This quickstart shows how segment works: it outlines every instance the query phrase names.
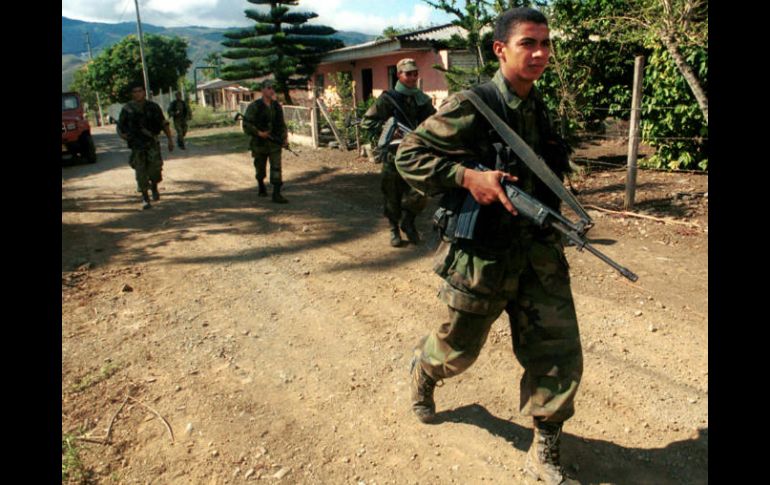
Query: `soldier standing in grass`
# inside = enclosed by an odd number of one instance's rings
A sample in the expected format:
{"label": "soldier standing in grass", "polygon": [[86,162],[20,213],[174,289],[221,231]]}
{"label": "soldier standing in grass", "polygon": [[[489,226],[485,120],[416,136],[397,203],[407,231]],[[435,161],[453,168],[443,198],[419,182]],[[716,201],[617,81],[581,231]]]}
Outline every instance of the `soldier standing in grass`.
{"label": "soldier standing in grass", "polygon": [[[559,200],[511,150],[463,92],[452,95],[435,114],[402,141],[396,156],[396,167],[408,183],[426,195],[444,194],[441,207],[454,209],[439,227],[443,232],[443,241],[437,253],[435,271],[444,279],[439,295],[448,308],[448,319],[416,345],[411,367],[411,408],[422,423],[435,420],[434,389],[438,381],[455,376],[469,368],[478,357],[493,323],[504,310],[509,318],[514,354],[525,371],[520,383],[520,411],[533,419],[534,437],[526,461],[526,472],[550,485],[578,483],[566,475],[559,458],[562,424],[574,414],[574,400],[583,371],[582,349],[570,284],[569,271],[559,232],[551,228],[540,228],[517,214],[499,181],[504,177],[558,212]],[[490,82],[472,88],[546,163],[560,180],[567,171],[569,150],[554,128],[549,114],[534,84],[546,68],[550,53],[549,27],[543,14],[531,8],[516,8],[501,14],[495,25],[493,48],[501,67]],[[481,205],[472,239],[454,237],[453,227],[458,207],[469,194]],[[482,164],[488,171],[475,170],[469,162]]]}
{"label": "soldier standing in grass", "polygon": [[264,182],[268,158],[270,165],[270,183],[273,187],[272,201],[276,203],[285,203],[289,202],[280,193],[283,184],[282,177],[281,156],[283,147],[288,145],[288,131],[284,120],[282,107],[276,98],[273,81],[267,80],[262,83],[262,97],[250,103],[243,117],[243,131],[251,137],[250,147],[254,161],[258,186],[258,196],[262,197],[267,196],[267,190]]}
{"label": "soldier standing in grass", "polygon": [[[389,119],[393,118],[411,130],[415,129],[421,122],[436,111],[430,98],[417,87],[419,76],[418,67],[413,59],[405,58],[397,62],[397,74],[398,80],[394,89],[383,92],[363,116],[362,127],[371,133],[379,132]],[[382,161],[382,175],[381,188],[384,198],[384,215],[389,221],[391,233],[390,245],[394,247],[402,246],[400,230],[403,230],[410,243],[417,244],[420,240],[419,234],[415,226],[415,217],[426,207],[427,199],[407,184],[397,171],[394,162],[394,150],[387,150]]]}
{"label": "soldier standing in grass", "polygon": [[150,209],[151,205],[148,190],[152,190],[152,200],[157,201],[160,197],[157,184],[162,180],[162,170],[163,164],[158,136],[162,130],[168,139],[168,150],[172,152],[174,146],[168,121],[164,117],[161,107],[156,103],[146,100],[146,93],[143,83],[137,82],[131,85],[131,93],[132,99],[122,108],[118,121],[117,130],[120,137],[128,142],[128,146],[131,150],[129,164],[134,169],[137,183],[137,189],[142,195],[143,209]]}

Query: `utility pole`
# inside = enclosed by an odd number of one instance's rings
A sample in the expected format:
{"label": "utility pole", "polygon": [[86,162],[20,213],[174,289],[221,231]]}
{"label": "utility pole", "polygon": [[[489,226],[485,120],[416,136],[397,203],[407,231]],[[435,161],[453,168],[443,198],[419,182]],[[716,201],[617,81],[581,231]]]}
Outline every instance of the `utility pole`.
{"label": "utility pole", "polygon": [[142,64],[144,80],[145,90],[147,94],[148,99],[152,99],[152,94],[149,87],[149,81],[145,59],[144,51],[143,46],[143,36],[142,32],[140,16],[138,4],[138,0],[134,0],[136,9],[138,35],[139,39],[140,53]]}
{"label": "utility pole", "polygon": [[[96,93],[97,105],[99,113],[99,125],[104,127],[104,119],[100,99],[98,91]],[[92,52],[89,32],[86,32],[86,40],[88,48],[89,56],[89,60],[92,60]]]}

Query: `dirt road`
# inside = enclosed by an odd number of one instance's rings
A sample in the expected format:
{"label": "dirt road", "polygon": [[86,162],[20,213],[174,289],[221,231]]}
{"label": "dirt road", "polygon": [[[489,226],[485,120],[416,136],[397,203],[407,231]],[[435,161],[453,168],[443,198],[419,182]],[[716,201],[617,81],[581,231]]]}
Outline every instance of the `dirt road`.
{"label": "dirt road", "polygon": [[[425,245],[391,249],[380,207],[378,166],[341,151],[298,147],[300,158],[284,152],[285,207],[256,196],[253,168],[244,137],[235,128],[194,131],[189,135],[189,150],[166,153],[160,202],[142,212],[125,146],[109,127],[96,130],[97,164],[62,167],[62,433],[75,438],[68,478],[73,484],[83,475],[92,483],[233,484],[254,481],[318,484],[404,484],[533,483],[522,471],[531,436],[529,420],[518,412],[518,382],[522,372],[512,353],[507,320],[497,320],[477,364],[436,391],[438,424],[421,425],[410,412],[407,367],[415,340],[440,324],[446,310],[436,296],[439,280],[432,272],[432,251]],[[564,426],[563,461],[583,483],[652,484],[707,484],[708,457],[707,276],[707,176],[642,172],[637,193],[640,213],[669,222],[590,211],[598,224],[590,233],[598,248],[641,276],[636,285],[626,281],[590,254],[567,249],[585,356],[585,372],[576,403],[577,415]],[[603,171],[576,180],[582,203],[617,210],[622,205],[624,173]],[[417,222],[422,234],[429,236],[433,202]],[[109,431],[109,444],[99,444]]]}

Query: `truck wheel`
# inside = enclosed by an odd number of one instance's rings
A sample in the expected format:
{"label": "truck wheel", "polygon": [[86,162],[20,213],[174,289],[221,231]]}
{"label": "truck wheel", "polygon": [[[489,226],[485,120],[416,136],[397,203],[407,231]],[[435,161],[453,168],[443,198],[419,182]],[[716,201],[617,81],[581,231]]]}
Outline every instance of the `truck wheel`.
{"label": "truck wheel", "polygon": [[97,160],[95,144],[92,137],[88,132],[81,137],[80,146],[80,150],[81,156],[85,159],[87,163],[95,163]]}

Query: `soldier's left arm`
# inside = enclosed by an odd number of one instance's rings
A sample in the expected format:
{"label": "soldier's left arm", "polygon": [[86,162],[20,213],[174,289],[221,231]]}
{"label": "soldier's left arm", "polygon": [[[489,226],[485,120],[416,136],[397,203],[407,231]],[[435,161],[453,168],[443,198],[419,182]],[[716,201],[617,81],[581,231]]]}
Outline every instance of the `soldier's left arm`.
{"label": "soldier's left arm", "polygon": [[407,183],[423,194],[434,195],[462,185],[465,168],[460,162],[473,159],[475,155],[473,151],[475,132],[476,113],[469,101],[462,101],[455,96],[446,101],[437,113],[427,118],[411,133],[406,136],[399,146],[394,160],[398,171]]}
{"label": "soldier's left arm", "polygon": [[276,134],[277,138],[281,140],[284,145],[287,143],[288,135],[288,130],[284,118],[283,110],[283,106],[276,101],[276,123],[274,128],[277,132]]}

